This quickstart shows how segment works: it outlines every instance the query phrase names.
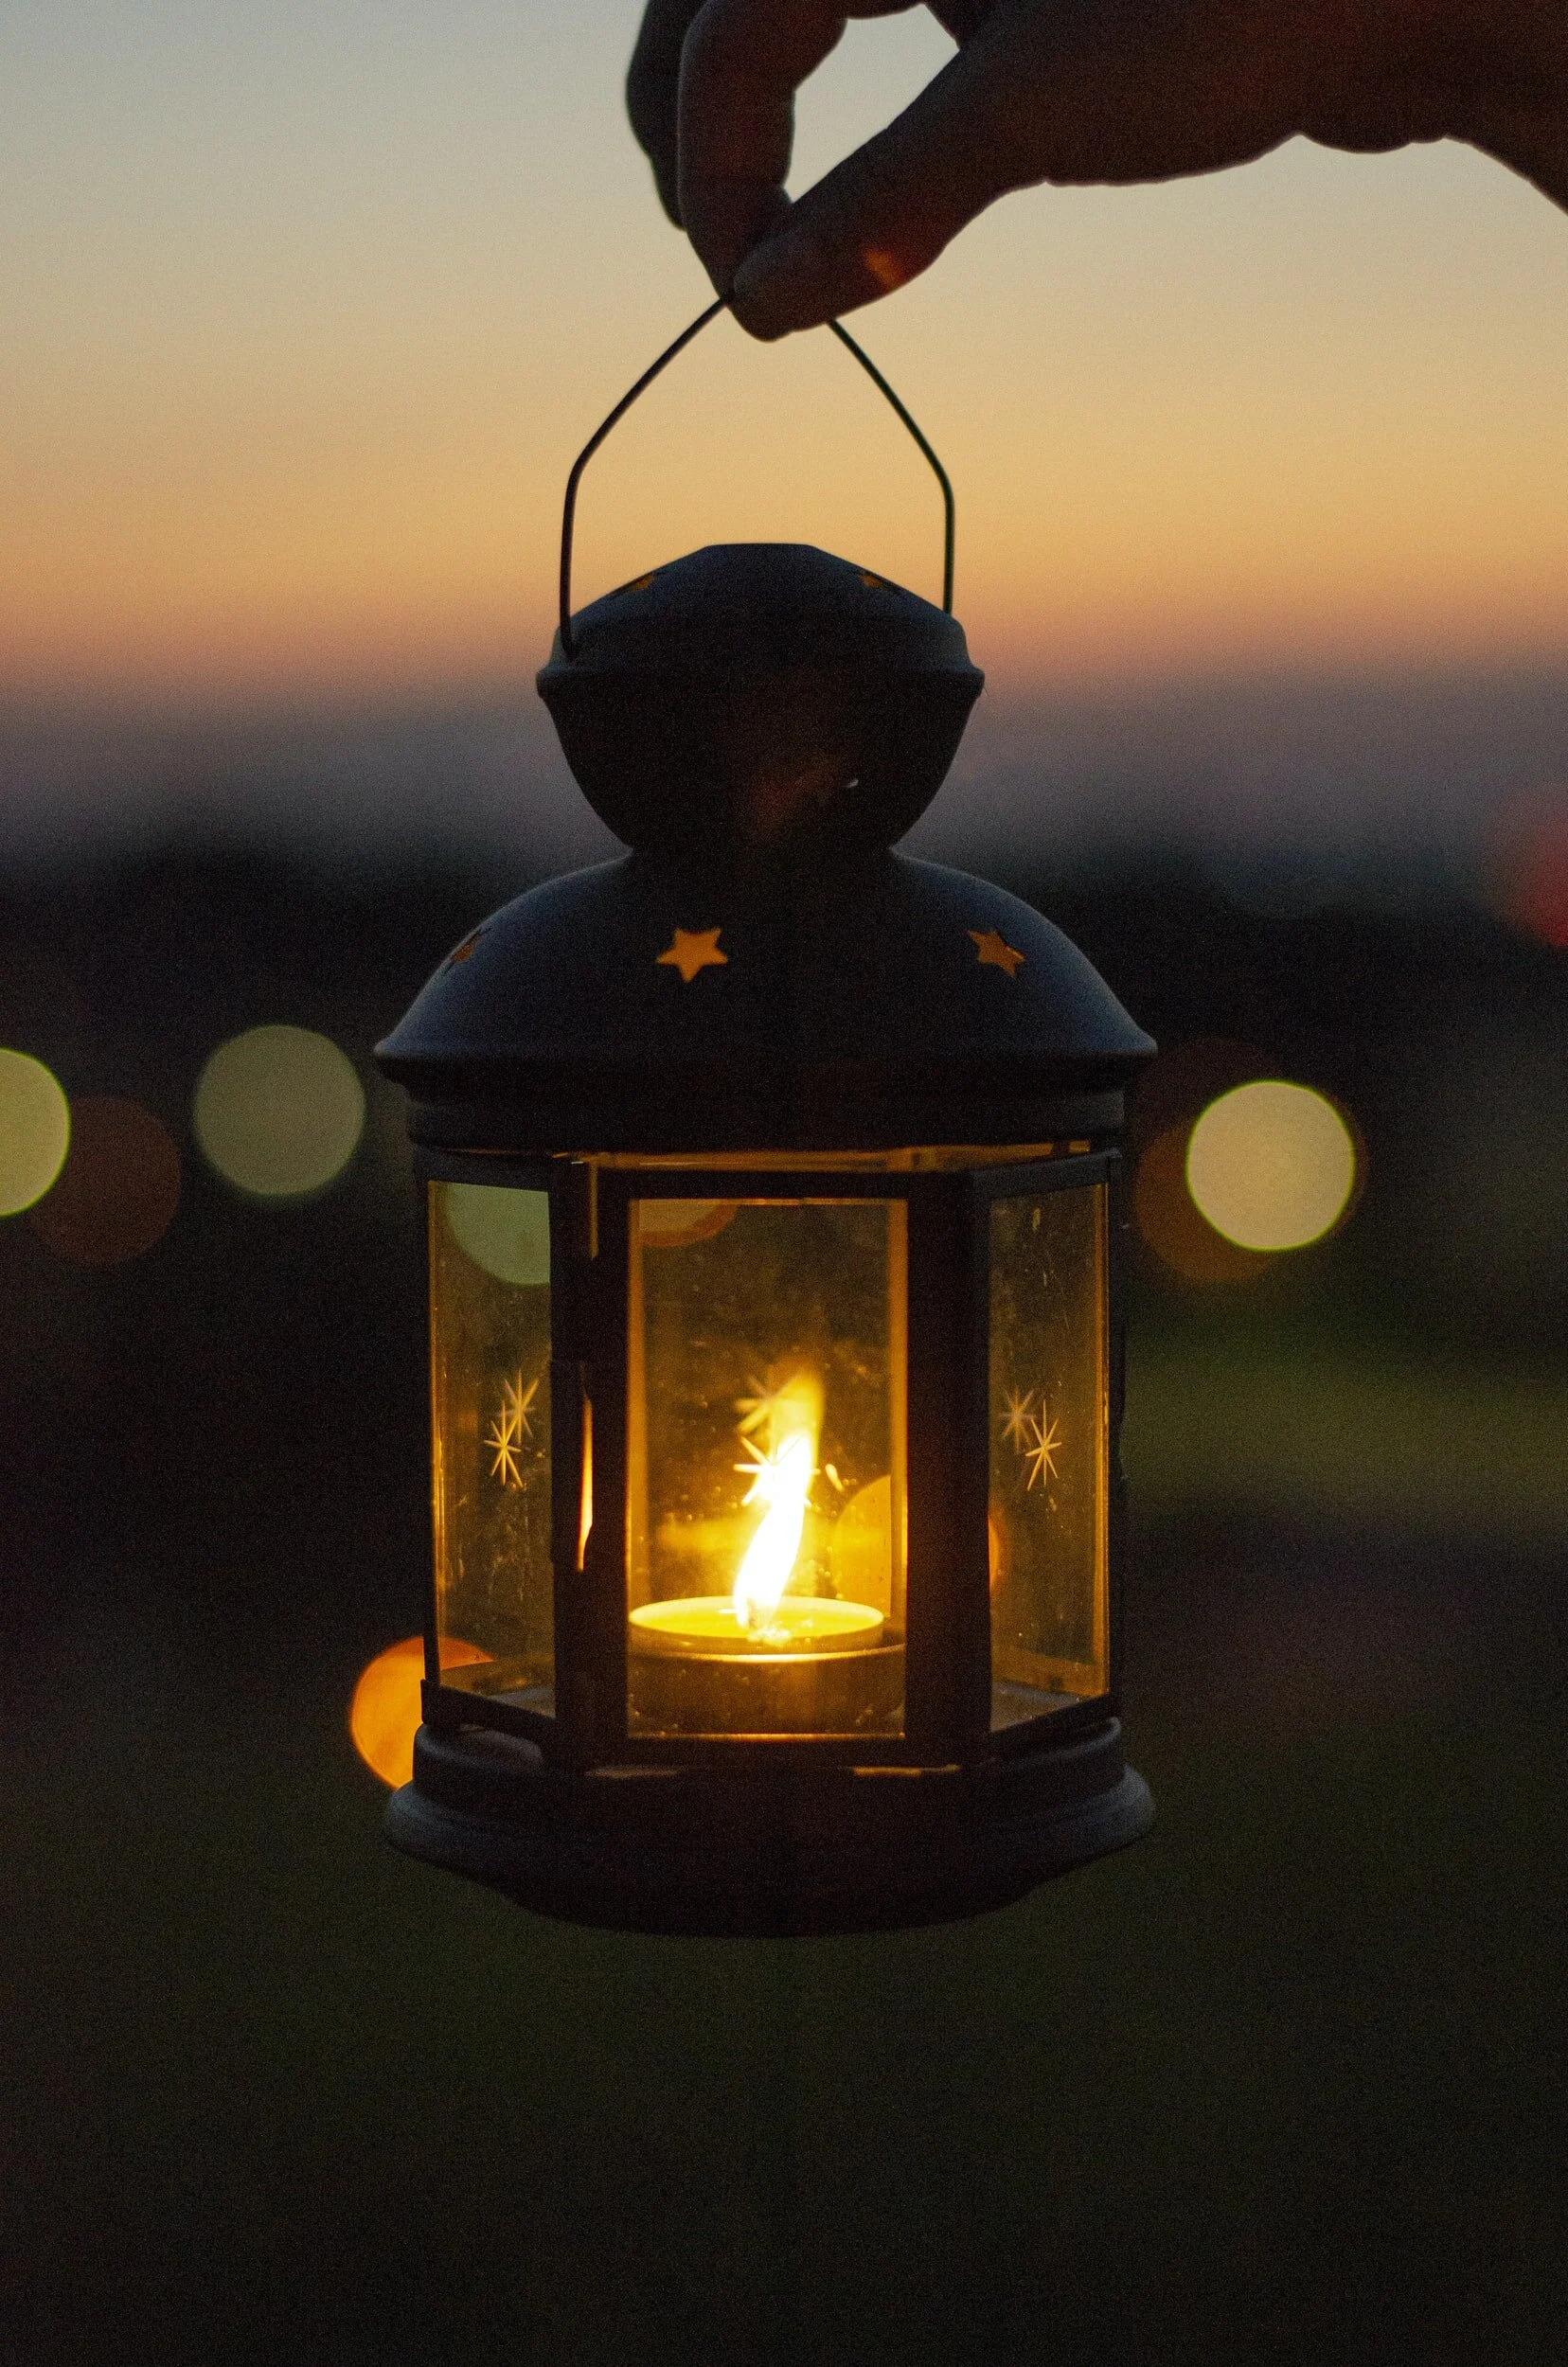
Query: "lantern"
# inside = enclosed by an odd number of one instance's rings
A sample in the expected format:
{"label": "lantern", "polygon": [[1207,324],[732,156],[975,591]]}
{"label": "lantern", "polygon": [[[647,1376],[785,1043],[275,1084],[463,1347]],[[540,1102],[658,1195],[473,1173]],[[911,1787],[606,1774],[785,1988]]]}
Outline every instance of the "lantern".
{"label": "lantern", "polygon": [[378,1058],[406,1089],[429,1210],[436,1571],[414,1778],[389,1804],[391,1840],[543,1912],[618,1928],[687,1932],[819,1932],[898,1926],[986,1910],[1138,1836],[1152,1811],[1119,1729],[1120,1132],[1124,1089],[1153,1051],[1083,956],[1045,919],[990,884],[889,851],[940,786],[982,683],[955,618],[868,570],[801,545],[704,548],[570,614],[570,524],[580,461],[568,492],[560,635],[539,683],[579,784],[631,852],[528,893],[472,932],[444,961]]}

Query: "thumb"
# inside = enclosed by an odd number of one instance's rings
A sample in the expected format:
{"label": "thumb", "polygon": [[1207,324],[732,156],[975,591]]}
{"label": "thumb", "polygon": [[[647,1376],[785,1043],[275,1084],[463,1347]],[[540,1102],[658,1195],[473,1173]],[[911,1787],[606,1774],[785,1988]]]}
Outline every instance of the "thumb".
{"label": "thumb", "polygon": [[1014,156],[997,90],[997,60],[981,39],[955,57],[900,116],[796,201],[779,226],[747,254],[733,277],[730,306],[741,326],[767,340],[817,325],[889,294],[927,268],[957,232],[998,197],[1032,177]]}

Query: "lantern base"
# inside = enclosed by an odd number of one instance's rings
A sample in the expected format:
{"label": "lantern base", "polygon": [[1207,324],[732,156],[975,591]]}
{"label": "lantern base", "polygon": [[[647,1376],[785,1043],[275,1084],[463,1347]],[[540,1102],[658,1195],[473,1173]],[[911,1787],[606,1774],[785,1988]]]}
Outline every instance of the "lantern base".
{"label": "lantern base", "polygon": [[688,1936],[830,1935],[913,1927],[998,1910],[1048,1880],[1139,1839],[1154,1815],[1147,1786],[1123,1759],[1119,1723],[1114,1720],[1056,1749],[960,1770],[618,1768],[579,1774],[546,1766],[534,1746],[490,1731],[419,1732],[413,1782],[395,1793],[386,1811],[387,1838],[407,1854],[485,1883],[536,1913],[605,1929]]}

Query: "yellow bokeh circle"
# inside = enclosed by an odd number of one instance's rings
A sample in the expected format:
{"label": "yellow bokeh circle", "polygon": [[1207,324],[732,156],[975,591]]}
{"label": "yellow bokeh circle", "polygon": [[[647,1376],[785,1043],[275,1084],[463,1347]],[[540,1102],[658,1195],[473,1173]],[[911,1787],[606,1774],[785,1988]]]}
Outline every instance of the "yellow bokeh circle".
{"label": "yellow bokeh circle", "polygon": [[260,1199],[296,1199],[320,1190],[341,1174],[358,1144],[365,1119],[365,1093],[353,1066],[339,1047],[324,1035],[290,1025],[271,1024],[251,1029],[222,1045],[207,1060],[195,1090],[192,1116],[196,1138],[212,1166],[240,1190]]}
{"label": "yellow bokeh circle", "polygon": [[1216,1098],[1196,1121],[1187,1148],[1185,1172],[1190,1196],[1210,1225],[1227,1239],[1251,1252],[1280,1252],[1303,1247],[1328,1233],[1345,1210],[1356,1183],[1357,1152],[1349,1128],[1330,1101],[1311,1089],[1275,1078],[1244,1084]]}
{"label": "yellow bokeh circle", "polygon": [[497,1186],[456,1183],[446,1186],[445,1204],[450,1228],[467,1255],[498,1279],[516,1286],[548,1284],[550,1276],[549,1201],[547,1193]]}
{"label": "yellow bokeh circle", "polygon": [[15,1050],[0,1048],[0,1217],[15,1214],[38,1201],[52,1187],[63,1166],[70,1140],[70,1118],[68,1099],[51,1072],[38,1059]]}

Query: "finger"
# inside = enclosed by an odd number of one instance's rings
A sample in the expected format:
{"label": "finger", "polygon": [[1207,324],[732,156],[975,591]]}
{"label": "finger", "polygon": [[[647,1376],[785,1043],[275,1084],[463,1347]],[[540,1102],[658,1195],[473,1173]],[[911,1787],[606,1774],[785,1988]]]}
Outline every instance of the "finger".
{"label": "finger", "polygon": [[682,48],[690,25],[704,0],[649,0],[626,76],[626,101],[633,133],[651,164],[661,202],[669,220],[680,227],[677,123]]}
{"label": "finger", "polygon": [[733,273],[733,311],[743,327],[764,339],[815,325],[883,296],[925,270],[953,238],[994,199],[1033,176],[1016,155],[982,37],[959,54],[895,121],[835,169],[791,207],[770,237],[751,246]]}
{"label": "finger", "polygon": [[1163,179],[1249,160],[1303,127],[1300,94],[1311,76],[1314,48],[1292,0],[1247,0],[1248,40],[1238,43],[1235,7],[1196,8],[1186,0],[998,0],[964,47],[894,122],[799,199],[774,236],[748,254],[732,281],[735,317],[758,337],[775,337],[873,301],[924,270],[956,233],[997,196],[1044,181],[1082,183]]}
{"label": "finger", "polygon": [[993,0],[925,0],[928,9],[955,42],[962,43],[970,39],[989,11]]}
{"label": "finger", "polygon": [[[681,220],[717,288],[724,290],[747,249],[780,226],[790,208],[784,188],[793,145],[794,91],[838,44],[849,14],[884,12],[876,3],[856,8],[853,0],[706,0],[686,38],[681,77],[679,129]],[[896,9],[911,0],[891,0]]]}

